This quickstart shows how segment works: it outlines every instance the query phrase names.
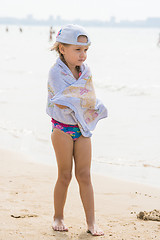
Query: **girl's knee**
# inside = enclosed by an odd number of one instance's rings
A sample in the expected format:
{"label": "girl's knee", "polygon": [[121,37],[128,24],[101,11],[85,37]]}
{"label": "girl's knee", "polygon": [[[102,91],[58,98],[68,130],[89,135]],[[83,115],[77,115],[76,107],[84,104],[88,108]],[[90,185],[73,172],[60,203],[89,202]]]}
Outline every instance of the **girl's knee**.
{"label": "girl's knee", "polygon": [[61,172],[58,177],[58,180],[64,185],[68,186],[72,178],[72,173],[70,172]]}
{"label": "girl's knee", "polygon": [[87,185],[91,183],[91,179],[90,172],[87,168],[87,170],[76,171],[75,174],[76,178],[78,182],[78,183],[82,184],[86,184]]}

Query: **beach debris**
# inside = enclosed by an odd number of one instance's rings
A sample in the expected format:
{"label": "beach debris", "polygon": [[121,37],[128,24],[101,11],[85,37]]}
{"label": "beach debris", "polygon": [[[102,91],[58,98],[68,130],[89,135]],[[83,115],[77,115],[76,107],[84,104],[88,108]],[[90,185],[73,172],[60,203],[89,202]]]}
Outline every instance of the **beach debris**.
{"label": "beach debris", "polygon": [[139,212],[139,215],[138,213],[137,218],[144,220],[145,220],[160,221],[160,210],[158,210],[154,209],[154,210],[149,212],[143,211]]}
{"label": "beach debris", "polygon": [[34,217],[38,217],[38,215],[34,214],[12,214],[11,217],[16,218],[25,218]]}

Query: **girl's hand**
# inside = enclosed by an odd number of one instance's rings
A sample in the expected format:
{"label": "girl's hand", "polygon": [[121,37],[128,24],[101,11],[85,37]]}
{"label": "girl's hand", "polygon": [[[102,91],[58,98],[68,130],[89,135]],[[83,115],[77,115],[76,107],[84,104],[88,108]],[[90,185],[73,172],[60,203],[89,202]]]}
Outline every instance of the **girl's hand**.
{"label": "girl's hand", "polygon": [[68,107],[62,105],[56,104],[55,105],[61,109],[64,109]]}

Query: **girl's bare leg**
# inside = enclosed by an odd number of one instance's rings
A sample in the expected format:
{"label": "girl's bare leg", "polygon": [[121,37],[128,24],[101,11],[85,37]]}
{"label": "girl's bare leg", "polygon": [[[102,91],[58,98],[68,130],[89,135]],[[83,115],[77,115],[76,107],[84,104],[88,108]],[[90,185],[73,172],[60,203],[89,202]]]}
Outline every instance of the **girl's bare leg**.
{"label": "girl's bare leg", "polygon": [[79,186],[80,194],[84,209],[89,232],[93,235],[97,236],[102,235],[104,235],[103,231],[95,224],[94,196],[93,189],[91,181],[90,173],[91,161],[91,140],[92,139],[81,136],[75,141],[74,146],[74,150],[75,172],[76,178],[78,182]]}
{"label": "girl's bare leg", "polygon": [[53,229],[57,231],[68,231],[68,229],[65,225],[63,221],[64,218],[63,213],[65,203],[67,194],[68,187],[72,176],[72,168],[73,148],[73,141],[71,137],[69,135],[58,129],[54,129],[52,134],[51,137],[56,156],[58,168],[58,177],[54,190],[54,207],[55,211],[53,225]]}

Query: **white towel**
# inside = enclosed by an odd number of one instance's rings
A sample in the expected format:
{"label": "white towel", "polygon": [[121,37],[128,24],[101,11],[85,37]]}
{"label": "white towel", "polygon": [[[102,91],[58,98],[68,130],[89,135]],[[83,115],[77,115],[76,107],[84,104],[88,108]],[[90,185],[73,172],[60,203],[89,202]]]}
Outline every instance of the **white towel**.
{"label": "white towel", "polygon": [[[101,119],[107,117],[107,109],[100,100],[96,99],[96,97],[92,81],[92,76],[88,66],[84,63],[81,67],[81,71],[82,71],[81,75],[78,79],[75,79],[69,68],[58,58],[56,63],[53,68],[52,75],[55,75],[50,79],[54,79],[54,84],[49,84],[49,92],[50,96],[47,108],[47,113],[56,120],[61,121],[62,112],[67,116],[66,113],[68,112],[70,116],[73,118],[80,128],[81,132],[84,137],[91,137],[92,135],[91,131],[95,129],[97,122]],[[61,109],[62,111],[59,111],[58,108],[55,104],[63,105],[69,108],[65,109]],[[51,85],[52,85],[55,90],[54,93],[51,89]],[[65,123],[63,116],[62,118],[62,122]],[[53,117],[56,116],[56,118]],[[52,107],[52,112],[51,110]]]}

